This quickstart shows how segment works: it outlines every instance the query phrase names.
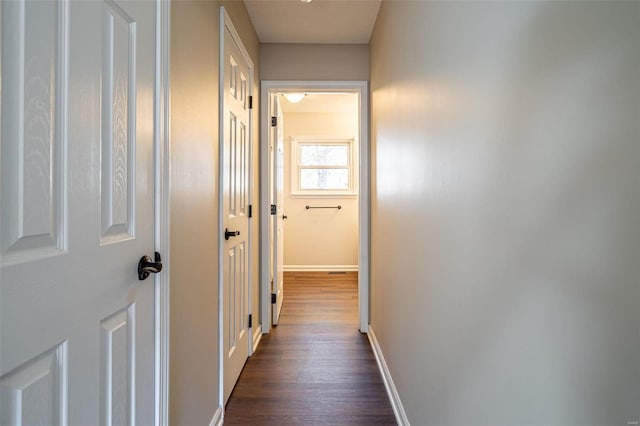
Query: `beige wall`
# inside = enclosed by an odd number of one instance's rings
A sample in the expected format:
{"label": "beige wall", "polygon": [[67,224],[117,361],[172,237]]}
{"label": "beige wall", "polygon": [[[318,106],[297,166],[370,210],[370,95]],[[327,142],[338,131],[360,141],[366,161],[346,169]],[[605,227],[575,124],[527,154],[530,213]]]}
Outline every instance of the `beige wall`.
{"label": "beige wall", "polygon": [[640,420],[640,318],[637,305],[640,298],[640,179],[640,2],[400,2],[383,1],[371,44],[373,167],[372,216],[372,324],[412,425],[587,425],[624,424]]}
{"label": "beige wall", "polygon": [[367,44],[348,44],[336,45],[314,44],[273,44],[267,43],[260,46],[261,65],[261,80],[302,80],[321,81],[325,80],[342,81],[361,81],[369,79],[369,49]]}
{"label": "beige wall", "polygon": [[[283,115],[284,127],[285,157],[285,190],[284,211],[288,218],[284,223],[284,260],[285,268],[299,266],[358,266],[358,199],[353,197],[349,198],[300,198],[291,196],[291,137],[311,136],[316,137],[358,138],[358,113],[308,113],[288,112]],[[340,204],[342,209],[305,210],[305,206],[334,206]]]}
{"label": "beige wall", "polygon": [[[172,2],[171,13],[171,207],[170,237],[171,241],[170,268],[171,279],[170,334],[170,424],[175,425],[208,425],[218,406],[218,237],[217,233],[218,209],[218,75],[219,6],[224,3],[253,60],[255,67],[254,96],[258,95],[258,42],[242,2],[178,1]],[[255,231],[254,246],[254,270],[257,270],[258,239]],[[258,290],[256,273],[252,284],[256,308]],[[254,133],[254,152],[257,152],[257,129]],[[256,110],[254,116],[254,130],[258,123]]]}

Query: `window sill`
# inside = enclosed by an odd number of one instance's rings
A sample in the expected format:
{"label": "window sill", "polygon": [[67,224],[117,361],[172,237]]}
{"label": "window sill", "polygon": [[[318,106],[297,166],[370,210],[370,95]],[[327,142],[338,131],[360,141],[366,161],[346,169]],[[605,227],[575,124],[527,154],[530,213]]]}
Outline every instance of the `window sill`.
{"label": "window sill", "polygon": [[288,195],[292,198],[312,198],[331,199],[354,198],[358,197],[358,193],[320,193],[322,194],[316,193],[291,193]]}

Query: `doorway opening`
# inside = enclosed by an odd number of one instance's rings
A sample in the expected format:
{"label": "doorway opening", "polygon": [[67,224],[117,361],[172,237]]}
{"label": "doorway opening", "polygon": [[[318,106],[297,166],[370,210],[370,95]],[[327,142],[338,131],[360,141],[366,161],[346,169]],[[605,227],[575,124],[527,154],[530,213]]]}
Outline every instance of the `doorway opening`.
{"label": "doorway opening", "polygon": [[268,333],[273,325],[277,325],[284,295],[283,280],[284,272],[291,274],[309,272],[358,274],[358,325],[361,332],[367,332],[369,320],[369,180],[368,85],[363,82],[263,81],[261,97],[261,212],[261,297],[261,318],[262,333]]}

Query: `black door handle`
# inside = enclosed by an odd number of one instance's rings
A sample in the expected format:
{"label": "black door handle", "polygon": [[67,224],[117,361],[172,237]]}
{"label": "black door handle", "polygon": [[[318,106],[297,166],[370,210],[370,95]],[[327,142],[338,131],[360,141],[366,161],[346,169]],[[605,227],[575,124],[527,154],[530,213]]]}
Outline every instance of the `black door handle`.
{"label": "black door handle", "polygon": [[147,255],[142,256],[138,264],[138,274],[139,280],[144,280],[149,277],[150,273],[157,273],[161,271],[163,266],[162,264],[161,257],[159,252],[155,252],[155,262]]}
{"label": "black door handle", "polygon": [[286,215],[282,215],[282,219],[284,220],[288,219],[288,216]]}
{"label": "black door handle", "polygon": [[230,237],[240,236],[240,231],[229,231],[228,228],[225,228],[225,240],[229,240]]}

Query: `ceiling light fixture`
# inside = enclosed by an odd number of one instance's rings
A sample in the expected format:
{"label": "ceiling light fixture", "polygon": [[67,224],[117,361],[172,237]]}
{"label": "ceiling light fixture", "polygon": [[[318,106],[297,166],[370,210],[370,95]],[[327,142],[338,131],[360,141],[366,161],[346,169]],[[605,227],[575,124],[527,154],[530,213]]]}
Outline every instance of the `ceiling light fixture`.
{"label": "ceiling light fixture", "polygon": [[296,103],[300,102],[306,95],[305,93],[284,93],[283,96],[290,102],[295,104]]}
{"label": "ceiling light fixture", "polygon": [[309,3],[313,0],[300,0],[300,2],[305,3]]}

